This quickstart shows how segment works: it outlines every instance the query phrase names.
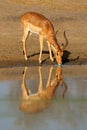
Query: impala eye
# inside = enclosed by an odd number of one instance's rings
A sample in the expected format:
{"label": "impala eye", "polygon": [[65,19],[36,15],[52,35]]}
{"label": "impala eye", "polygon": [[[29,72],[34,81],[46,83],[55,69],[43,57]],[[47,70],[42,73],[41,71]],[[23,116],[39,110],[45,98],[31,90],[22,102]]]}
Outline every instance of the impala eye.
{"label": "impala eye", "polygon": [[59,52],[57,52],[57,57],[59,54]]}

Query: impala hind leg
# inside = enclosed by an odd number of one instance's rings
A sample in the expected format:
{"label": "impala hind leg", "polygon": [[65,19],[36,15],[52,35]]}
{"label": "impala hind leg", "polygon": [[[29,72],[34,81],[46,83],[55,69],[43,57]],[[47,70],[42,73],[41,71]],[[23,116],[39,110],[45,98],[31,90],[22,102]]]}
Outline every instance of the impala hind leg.
{"label": "impala hind leg", "polygon": [[54,61],[54,58],[52,56],[51,47],[49,42],[47,40],[49,52],[50,53],[50,57],[51,61]]}
{"label": "impala hind leg", "polygon": [[40,65],[42,61],[41,59],[42,55],[43,43],[43,36],[41,34],[39,37],[40,47],[40,52],[39,61]]}
{"label": "impala hind leg", "polygon": [[25,58],[25,60],[27,60],[26,47],[26,39],[28,35],[29,29],[28,31],[28,27],[24,27],[24,31],[22,39],[23,45],[23,54]]}
{"label": "impala hind leg", "polygon": [[27,68],[26,66],[23,72],[23,75],[21,87],[22,91],[22,99],[27,99],[28,96],[26,86],[25,80],[27,69]]}

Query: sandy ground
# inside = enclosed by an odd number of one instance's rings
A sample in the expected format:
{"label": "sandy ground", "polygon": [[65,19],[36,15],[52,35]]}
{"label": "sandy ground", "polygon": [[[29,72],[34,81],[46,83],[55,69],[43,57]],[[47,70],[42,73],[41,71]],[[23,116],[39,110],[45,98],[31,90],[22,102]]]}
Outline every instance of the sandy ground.
{"label": "sandy ground", "polygon": [[[57,29],[58,31],[57,37],[59,42],[60,43],[64,42],[63,33],[64,29],[66,31],[69,42],[69,44],[66,49],[63,59],[64,63],[73,64],[80,64],[87,63],[87,0],[72,0],[74,1],[68,0],[42,0],[44,1],[38,0],[3,0],[0,4],[0,67],[1,67],[22,66],[36,64],[34,65],[38,65],[39,49],[38,37],[37,35],[33,35],[29,38],[27,40],[27,55],[31,57],[29,59],[27,62],[25,61],[22,53],[23,51],[21,40],[22,36],[22,27],[20,23],[20,16],[24,13],[30,11],[34,11],[39,12],[43,14],[51,20],[54,26],[56,32]],[[43,56],[44,64],[55,64],[56,62],[51,63],[53,62],[50,61],[47,46],[47,44],[44,44],[44,51]]]}

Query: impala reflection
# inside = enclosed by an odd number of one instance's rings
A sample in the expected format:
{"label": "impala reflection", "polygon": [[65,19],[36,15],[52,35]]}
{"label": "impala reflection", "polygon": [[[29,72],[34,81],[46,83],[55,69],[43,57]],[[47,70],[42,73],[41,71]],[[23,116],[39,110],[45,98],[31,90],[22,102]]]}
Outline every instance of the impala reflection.
{"label": "impala reflection", "polygon": [[64,81],[63,80],[62,71],[62,67],[58,67],[56,70],[54,75],[52,79],[51,80],[52,75],[53,67],[50,67],[48,79],[44,89],[43,88],[43,84],[42,69],[43,68],[39,67],[39,81],[38,90],[37,92],[32,94],[31,89],[30,91],[29,86],[27,89],[25,81],[26,83],[26,77],[27,67],[25,67],[23,74],[22,82],[21,86],[22,92],[22,97],[19,107],[21,111],[28,113],[36,113],[42,111],[47,108],[48,108],[51,103],[52,100],[55,94],[55,92],[59,85],[63,85],[64,87],[63,92],[62,90],[62,94],[63,98],[66,92],[67,88],[67,87]]}

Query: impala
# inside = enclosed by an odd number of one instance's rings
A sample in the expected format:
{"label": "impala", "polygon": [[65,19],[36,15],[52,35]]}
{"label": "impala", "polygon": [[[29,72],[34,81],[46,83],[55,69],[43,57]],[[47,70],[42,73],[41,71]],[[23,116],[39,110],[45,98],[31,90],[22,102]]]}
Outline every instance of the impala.
{"label": "impala", "polygon": [[58,64],[60,65],[62,64],[62,60],[63,52],[68,43],[68,41],[64,30],[64,37],[66,42],[65,45],[63,44],[59,46],[58,42],[56,38],[56,34],[54,30],[53,23],[52,25],[51,21],[41,14],[34,12],[30,12],[23,14],[21,17],[21,22],[23,26],[23,36],[22,40],[23,44],[23,53],[26,61],[28,58],[27,59],[26,46],[26,39],[29,33],[31,35],[33,33],[35,33],[39,35],[40,49],[39,63],[43,62],[42,61],[41,59],[42,55],[43,44],[43,40],[46,39],[46,42],[47,40],[50,56],[51,61],[53,61],[54,60],[52,56],[51,50],[51,48],[53,52],[55,57]]}
{"label": "impala", "polygon": [[50,69],[48,78],[47,83],[45,88],[43,90],[43,83],[42,78],[41,67],[39,67],[39,75],[40,83],[39,81],[38,91],[36,93],[32,93],[30,89],[26,87],[25,79],[26,75],[27,68],[26,67],[23,74],[22,85],[21,83],[22,93],[22,98],[21,102],[19,106],[20,106],[21,111],[31,113],[35,113],[43,110],[48,107],[49,107],[50,104],[54,95],[56,88],[60,85],[64,85],[64,88],[62,96],[64,97],[65,93],[67,89],[67,87],[63,80],[62,75],[62,68],[60,67],[57,68],[56,73],[55,73],[53,78],[51,80],[52,70],[53,68],[51,67]]}

